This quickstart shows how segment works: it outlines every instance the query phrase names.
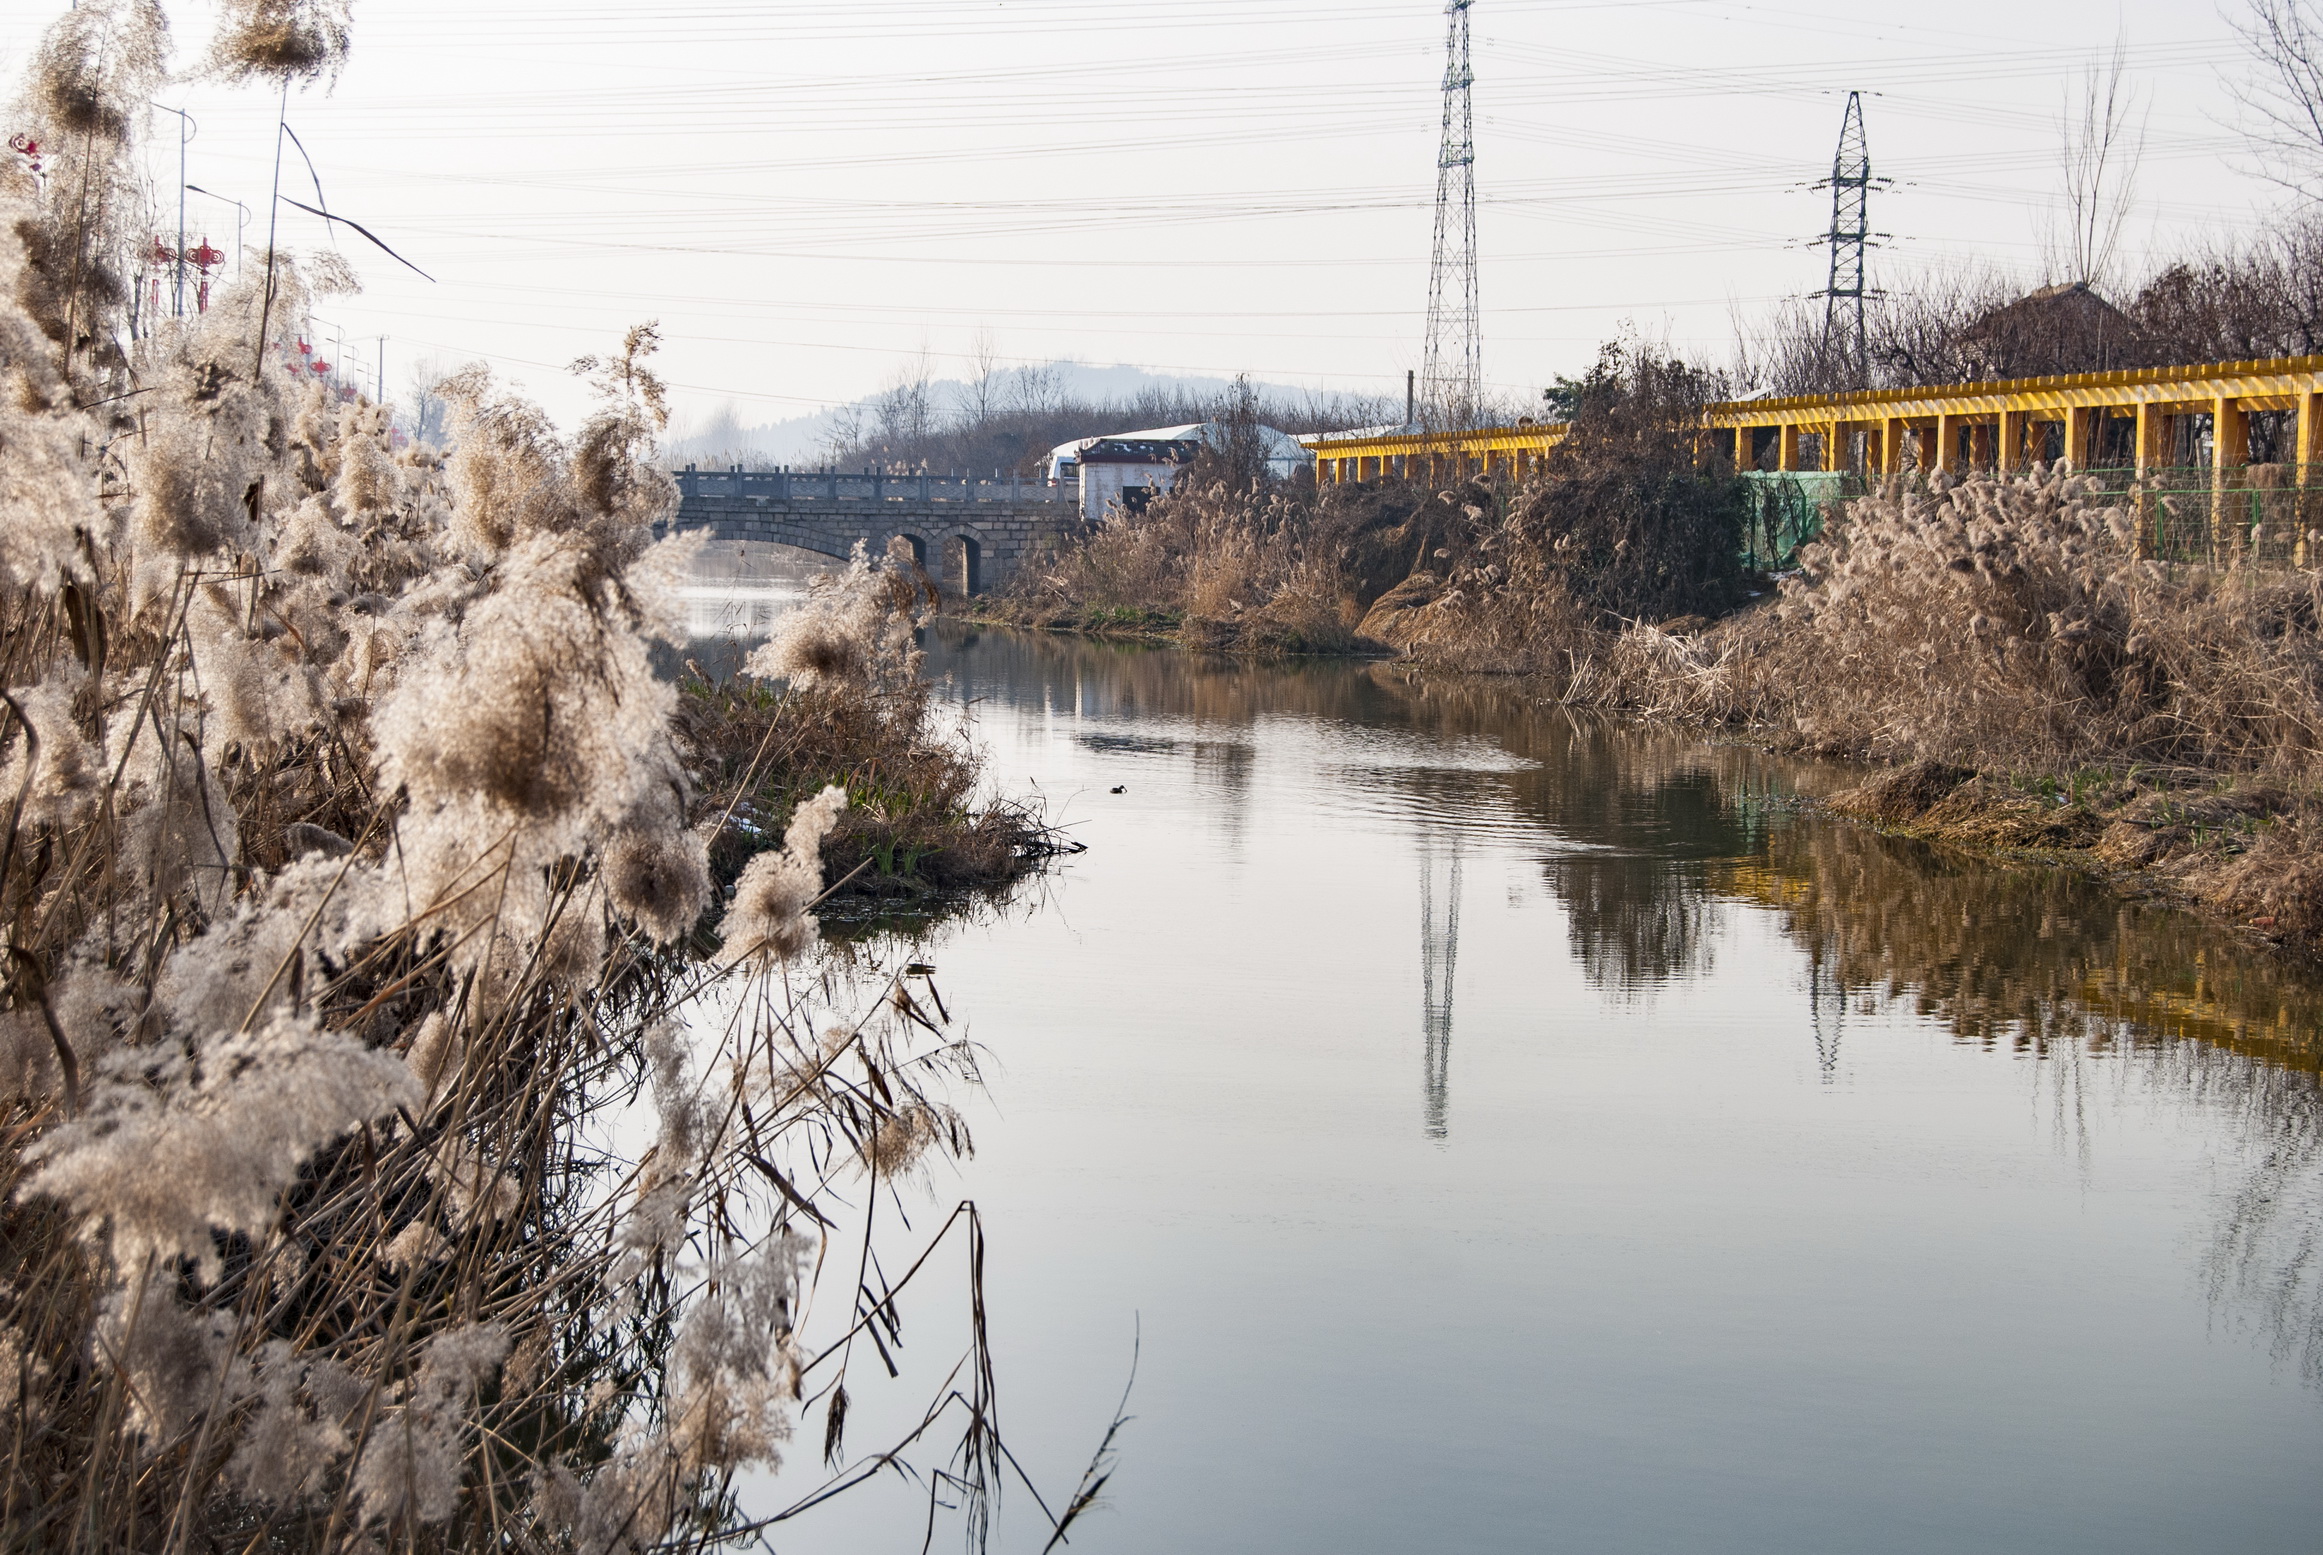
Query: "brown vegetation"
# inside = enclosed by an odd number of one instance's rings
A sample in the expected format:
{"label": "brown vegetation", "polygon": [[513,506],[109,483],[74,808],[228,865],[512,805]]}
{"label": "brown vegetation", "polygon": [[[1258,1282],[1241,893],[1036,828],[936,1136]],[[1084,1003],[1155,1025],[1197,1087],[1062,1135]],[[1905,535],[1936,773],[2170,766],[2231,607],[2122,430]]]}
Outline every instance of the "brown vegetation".
{"label": "brown vegetation", "polygon": [[2323,581],[2312,571],[2251,560],[2216,568],[2151,560],[2147,499],[2108,490],[2093,479],[2049,471],[2008,479],[1939,477],[1921,488],[1899,481],[1856,503],[1771,602],[1688,637],[1641,626],[1606,646],[1603,674],[1572,677],[1563,694],[1644,712],[1749,728],[1802,749],[1906,765],[1836,802],[1868,818],[1991,847],[2081,851],[2103,866],[2137,870],[2276,933],[2312,939],[2323,930],[2323,867],[2313,856],[2323,802]]}
{"label": "brown vegetation", "polygon": [[1731,474],[1699,467],[1690,430],[1709,384],[1682,365],[1616,346],[1577,389],[1575,426],[1538,478],[1523,485],[1472,477],[1438,486],[1395,480],[1325,487],[1268,485],[1205,461],[1180,490],[1155,501],[1141,514],[1113,517],[1027,569],[985,610],[997,619],[1052,628],[1170,635],[1186,647],[1259,652],[1405,652],[1439,665],[1510,672],[1545,671],[1593,634],[1629,619],[1723,612],[1748,592],[1740,559],[1743,500]]}
{"label": "brown vegetation", "polygon": [[1019,802],[980,795],[981,763],[957,731],[939,726],[909,633],[934,595],[916,571],[858,562],[847,573],[818,581],[812,598],[752,660],[753,673],[714,682],[689,661],[673,726],[696,762],[695,823],[712,837],[708,859],[715,880],[728,884],[799,804],[830,788],[844,793],[848,802],[819,846],[827,910],[846,914],[923,902],[949,892],[1004,885],[1044,858],[1071,847]]}
{"label": "brown vegetation", "polygon": [[[766,666],[791,686],[679,690],[653,672],[648,643],[677,637],[684,543],[650,541],[675,492],[650,461],[660,420],[650,327],[586,370],[599,405],[573,437],[477,369],[447,385],[456,451],[396,447],[381,406],[333,399],[282,360],[309,281],[285,254],[194,318],[133,328],[120,289],[132,144],[162,51],[158,8],[139,0],[88,0],[50,34],[25,111],[53,158],[45,186],[12,156],[0,164],[0,700],[0,1546],[12,1549],[684,1549],[730,1540],[736,1475],[774,1464],[802,1412],[820,1408],[830,1489],[897,1467],[896,1453],[958,1423],[941,1481],[976,1535],[999,1459],[979,1305],[957,1384],[907,1438],[851,1458],[844,1434],[851,1358],[901,1341],[897,1288],[847,1288],[817,1336],[807,1309],[826,1236],[857,1234],[915,1159],[968,1148],[947,1096],[975,1073],[916,964],[895,973],[821,949],[817,905],[854,808],[875,852],[879,826],[968,829],[972,767],[929,735],[892,579],[866,564]],[[343,5],[269,2],[228,7],[225,63],[288,80],[328,73],[343,45]],[[975,1210],[964,1204],[934,1235],[976,1244]],[[637,1130],[608,1129],[608,1113],[637,1105]]]}

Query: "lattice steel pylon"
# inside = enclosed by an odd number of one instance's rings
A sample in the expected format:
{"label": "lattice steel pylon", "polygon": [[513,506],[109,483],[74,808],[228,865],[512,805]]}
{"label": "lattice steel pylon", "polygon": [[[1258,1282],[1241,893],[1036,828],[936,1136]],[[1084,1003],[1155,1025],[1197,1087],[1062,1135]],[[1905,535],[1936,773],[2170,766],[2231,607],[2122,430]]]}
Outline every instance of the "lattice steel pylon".
{"label": "lattice steel pylon", "polygon": [[1823,344],[1827,362],[1842,366],[1853,376],[1849,388],[1869,387],[1868,339],[1866,329],[1866,257],[1873,238],[1868,226],[1868,193],[1873,184],[1858,92],[1850,91],[1831,174],[1817,189],[1828,187],[1833,193],[1831,227],[1820,241],[1830,248],[1829,280],[1821,296],[1827,301]]}
{"label": "lattice steel pylon", "polygon": [[1439,895],[1439,864],[1431,850],[1424,850],[1420,859],[1421,935],[1423,990],[1424,1107],[1423,1126],[1427,1138],[1443,1141],[1448,1135],[1449,1061],[1462,887],[1462,858],[1455,842]]}
{"label": "lattice steel pylon", "polygon": [[1420,414],[1429,424],[1459,429],[1474,425],[1480,413],[1483,394],[1478,286],[1469,13],[1473,0],[1449,0],[1446,68]]}

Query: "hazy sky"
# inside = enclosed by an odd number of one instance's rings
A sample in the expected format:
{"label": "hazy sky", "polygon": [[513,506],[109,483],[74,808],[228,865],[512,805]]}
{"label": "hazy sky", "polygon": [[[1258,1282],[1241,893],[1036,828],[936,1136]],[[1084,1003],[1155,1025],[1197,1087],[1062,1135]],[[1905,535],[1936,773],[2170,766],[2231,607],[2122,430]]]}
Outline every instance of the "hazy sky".
{"label": "hazy sky", "polygon": [[[288,120],[312,155],[331,207],[365,223],[436,279],[426,282],[343,233],[369,290],[326,309],[320,333],[385,344],[391,389],[423,358],[488,360],[566,416],[581,404],[561,365],[654,317],[681,410],[773,420],[874,391],[924,353],[935,376],[965,376],[981,334],[1002,363],[1063,358],[1396,394],[1421,351],[1445,24],[1439,0],[770,0],[360,1],[353,61],[333,91],[292,94]],[[1874,170],[1896,182],[1873,200],[1874,284],[1900,285],[1931,266],[1994,265],[2040,280],[2040,230],[2057,196],[2059,116],[2083,69],[2124,37],[2146,137],[2128,259],[2248,228],[2282,197],[2245,169],[2228,82],[2249,70],[2226,11],[2188,3],[1737,4],[1729,0],[1477,0],[1473,12],[1486,378],[1512,394],[1581,368],[1624,323],[1724,360],[1742,318],[1822,285],[1828,197],[1807,187],[1828,171],[1846,90],[1863,89]],[[262,246],[274,135],[272,94],[189,82],[165,98],[197,118],[186,178],[259,209],[247,245]],[[12,0],[0,7],[0,53],[12,78],[55,5]],[[194,196],[192,225],[229,249],[235,210]],[[198,59],[210,8],[176,5],[181,59]],[[281,242],[299,250],[326,242],[321,222],[284,206]],[[175,120],[161,116],[159,182],[175,190]],[[315,204],[307,170],[291,152],[283,192]]]}

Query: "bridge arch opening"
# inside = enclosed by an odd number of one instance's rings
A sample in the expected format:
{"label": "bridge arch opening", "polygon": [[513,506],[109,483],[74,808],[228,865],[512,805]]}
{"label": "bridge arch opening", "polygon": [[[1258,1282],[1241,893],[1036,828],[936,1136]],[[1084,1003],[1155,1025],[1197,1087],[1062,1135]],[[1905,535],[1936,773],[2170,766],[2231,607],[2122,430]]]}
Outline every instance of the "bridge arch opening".
{"label": "bridge arch opening", "polygon": [[925,570],[928,560],[928,544],[924,537],[910,532],[900,532],[898,536],[906,543],[915,564]]}
{"label": "bridge arch opening", "polygon": [[962,532],[953,536],[948,544],[942,585],[955,590],[964,598],[982,592],[982,562],[980,541]]}

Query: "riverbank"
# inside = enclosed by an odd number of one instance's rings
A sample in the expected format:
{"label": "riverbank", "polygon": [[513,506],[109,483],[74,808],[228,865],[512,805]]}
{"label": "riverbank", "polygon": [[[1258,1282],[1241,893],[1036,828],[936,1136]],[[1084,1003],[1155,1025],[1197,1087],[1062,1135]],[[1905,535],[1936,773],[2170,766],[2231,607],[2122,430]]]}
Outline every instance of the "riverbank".
{"label": "riverbank", "polygon": [[[2323,593],[2312,571],[2258,565],[2226,535],[2216,568],[2152,560],[2153,526],[2185,519],[2058,471],[1894,486],[1861,499],[1781,582],[1741,576],[1687,597],[1730,604],[1678,617],[1618,616],[1591,606],[1562,536],[1536,523],[1491,525],[1484,503],[1539,514],[1541,498],[1470,488],[1416,501],[1457,508],[1465,524],[1391,584],[1350,567],[1328,577],[1283,570],[1277,593],[1231,592],[1197,612],[1182,579],[1194,569],[1119,566],[1143,545],[1192,556],[1203,532],[1245,533],[1218,516],[1178,512],[1175,535],[1123,532],[1093,539],[1082,557],[988,614],[1029,625],[1263,655],[1289,652],[1274,624],[1337,602],[1336,633],[1307,633],[1299,652],[1390,652],[1426,670],[1519,677],[1544,699],[1865,764],[1866,779],[1837,809],[1884,826],[1958,845],[2046,858],[2107,877],[2126,891],[2163,894],[2309,954],[2323,948]],[[1121,604],[1138,578],[1174,580],[1170,606]],[[1091,580],[1109,582],[1108,603],[1081,597]],[[1341,554],[1306,531],[1307,555]]]}
{"label": "riverbank", "polygon": [[[1867,772],[1858,784],[1815,804],[1888,832],[1991,855],[2068,868],[2102,879],[2126,896],[2166,900],[2238,927],[2253,938],[2312,957],[2323,951],[2323,805],[2252,774],[2191,767],[1976,768],[1929,760],[1896,762],[1817,747],[1794,728],[1756,726],[1636,706],[1647,699],[1636,679],[1593,677],[1578,697],[1572,679],[1532,674],[1506,675],[1550,703],[1603,708],[1719,738],[1743,737],[1768,748],[1851,760]],[[1161,613],[1098,612],[1093,621],[1063,615],[1028,624],[1000,612],[977,611],[960,618],[968,624],[1037,631],[1189,652],[1236,653],[1260,661],[1296,656],[1282,647],[1190,644],[1179,622]],[[1428,671],[1431,656],[1360,636],[1350,646],[1318,656],[1401,660]],[[1640,642],[1609,634],[1602,647],[1608,660],[1645,658]],[[1455,673],[1494,673],[1465,663]]]}
{"label": "riverbank", "polygon": [[2317,806],[2267,782],[2193,770],[2124,774],[2089,771],[2064,776],[1982,773],[1929,760],[1886,770],[1828,800],[1824,808],[1900,835],[2076,869],[2104,880],[2123,895],[2167,900],[2235,925],[2254,938],[2311,956],[2323,949],[2323,913],[2318,910],[2323,851],[2316,846]]}

